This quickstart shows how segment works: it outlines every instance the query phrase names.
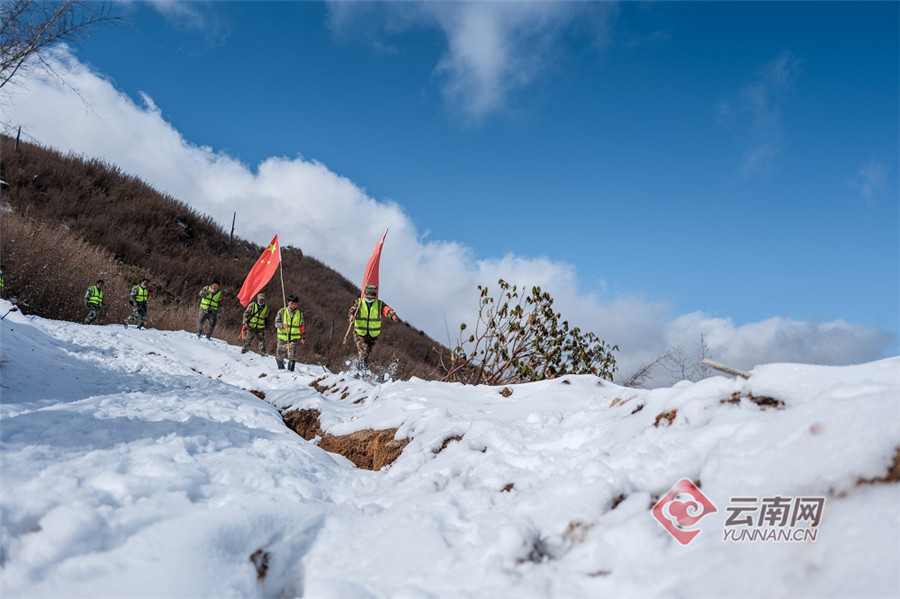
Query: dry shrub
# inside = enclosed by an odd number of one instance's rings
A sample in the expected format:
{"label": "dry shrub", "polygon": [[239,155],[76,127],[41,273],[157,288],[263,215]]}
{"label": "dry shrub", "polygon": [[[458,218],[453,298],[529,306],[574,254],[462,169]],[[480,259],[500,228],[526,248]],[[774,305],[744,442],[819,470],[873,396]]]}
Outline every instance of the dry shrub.
{"label": "dry shrub", "polygon": [[553,307],[553,297],[536,286],[527,291],[500,279],[498,298],[491,296],[488,287],[479,285],[480,297],[479,311],[472,332],[467,332],[467,324],[461,323],[457,345],[449,356],[439,355],[440,365],[446,373],[441,380],[469,384],[501,385],[550,379],[567,374],[591,374],[611,380],[616,368],[615,352],[619,346],[609,346],[592,332],[570,326]]}
{"label": "dry shrub", "polygon": [[0,255],[6,268],[7,287],[5,293],[7,297],[16,298],[25,313],[58,320],[82,321],[88,311],[82,300],[86,290],[100,279],[104,280],[105,302],[109,309],[101,312],[100,323],[120,321],[131,312],[126,299],[132,286],[122,278],[119,267],[109,253],[88,243],[62,228],[44,225],[12,213],[5,213],[0,221]]}

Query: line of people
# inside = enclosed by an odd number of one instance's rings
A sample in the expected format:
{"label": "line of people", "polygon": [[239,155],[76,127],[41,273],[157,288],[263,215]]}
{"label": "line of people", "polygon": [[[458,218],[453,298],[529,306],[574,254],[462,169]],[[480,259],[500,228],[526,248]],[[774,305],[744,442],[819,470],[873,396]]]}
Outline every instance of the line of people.
{"label": "line of people", "polygon": [[[396,312],[384,302],[377,298],[377,285],[367,284],[363,296],[354,301],[348,313],[348,321],[353,330],[358,356],[357,367],[360,372],[369,371],[369,356],[381,332],[382,319],[387,318],[395,322],[400,322]],[[299,306],[299,298],[295,295],[289,295],[285,306],[278,311],[274,319],[277,336],[275,357],[277,368],[294,371],[299,351],[299,346],[305,344],[306,327]],[[255,339],[257,343],[257,354],[266,356],[266,333],[271,313],[264,293],[258,293],[254,301],[250,302],[243,313],[241,330],[242,354],[247,353]],[[204,326],[207,326],[206,338],[211,339],[217,323],[220,304],[223,294],[219,282],[215,279],[211,284],[203,287],[198,293],[200,300],[197,333],[198,340],[203,334]],[[136,322],[138,330],[145,328],[148,315],[148,302],[153,293],[149,288],[150,280],[144,277],[139,283],[133,286],[129,296],[132,313],[123,323],[125,327]],[[101,278],[85,292],[84,302],[89,311],[83,323],[90,324],[97,322],[101,313],[107,306],[104,300],[104,282]]]}

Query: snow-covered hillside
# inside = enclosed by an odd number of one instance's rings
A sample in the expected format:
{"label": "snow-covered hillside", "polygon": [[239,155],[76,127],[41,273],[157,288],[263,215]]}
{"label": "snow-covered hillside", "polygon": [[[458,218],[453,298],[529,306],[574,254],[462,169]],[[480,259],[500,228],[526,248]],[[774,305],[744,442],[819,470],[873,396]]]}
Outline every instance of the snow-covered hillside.
{"label": "snow-covered hillside", "polygon": [[[722,376],[650,391],[623,388],[585,375],[499,389],[410,380],[373,384],[307,365],[294,372],[276,371],[274,361],[187,333],[48,321],[12,312],[0,324],[0,475],[0,591],[3,597],[318,597],[875,596],[900,595],[900,483],[896,482],[900,441],[900,357],[848,368],[775,364],[754,368],[748,381]],[[410,439],[397,461],[379,471],[362,470],[285,427],[282,412],[318,409],[322,428],[328,435],[397,428],[396,438]],[[684,477],[700,485],[674,498],[668,491]],[[658,500],[674,534],[653,516]],[[704,498],[715,510],[691,520]]]}

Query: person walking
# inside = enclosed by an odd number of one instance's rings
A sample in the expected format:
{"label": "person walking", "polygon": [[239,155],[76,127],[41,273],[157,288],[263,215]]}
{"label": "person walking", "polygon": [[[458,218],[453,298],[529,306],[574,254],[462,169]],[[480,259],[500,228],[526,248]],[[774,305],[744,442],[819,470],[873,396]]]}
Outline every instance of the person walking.
{"label": "person walking", "polygon": [[0,265],[0,297],[5,297],[6,278],[5,277],[4,272],[6,269],[6,265]]}
{"label": "person walking", "polygon": [[145,328],[148,315],[148,300],[152,293],[149,289],[149,278],[143,278],[138,285],[133,286],[130,294],[130,298],[129,302],[132,307],[132,314],[123,322],[126,328],[135,321],[138,321],[138,329]]}
{"label": "person walking", "polygon": [[299,308],[299,298],[295,295],[290,295],[287,300],[287,305],[279,310],[275,319],[278,341],[276,349],[276,362],[278,369],[285,369],[284,360],[288,360],[288,370],[294,371],[299,345],[306,342],[303,338],[305,332],[305,326],[303,322],[303,315]]}
{"label": "person walking", "polygon": [[84,321],[84,324],[92,324],[96,321],[100,314],[101,310],[105,310],[107,306],[104,302],[104,290],[103,292],[104,280],[98,279],[96,284],[88,288],[84,296],[84,304],[88,307],[89,311]]}
{"label": "person walking", "polygon": [[208,340],[212,337],[217,322],[219,305],[222,297],[222,293],[219,282],[214,280],[211,284],[201,289],[199,293],[200,301],[197,338],[200,338],[202,334],[204,323],[208,321],[209,325],[208,331],[206,336]]}
{"label": "person walking", "polygon": [[245,310],[242,319],[241,337],[243,341],[241,353],[247,353],[254,338],[258,340],[258,354],[262,356],[266,356],[266,329],[270,315],[270,310],[266,303],[265,293],[258,293],[255,301],[250,303]]}
{"label": "person walking", "polygon": [[369,356],[381,332],[382,318],[389,318],[395,322],[399,322],[399,318],[393,309],[385,303],[377,298],[377,286],[373,284],[366,284],[364,291],[364,297],[356,299],[350,309],[348,315],[348,321],[354,325],[354,338],[358,352],[358,362],[357,367],[359,372],[363,373],[369,371]]}

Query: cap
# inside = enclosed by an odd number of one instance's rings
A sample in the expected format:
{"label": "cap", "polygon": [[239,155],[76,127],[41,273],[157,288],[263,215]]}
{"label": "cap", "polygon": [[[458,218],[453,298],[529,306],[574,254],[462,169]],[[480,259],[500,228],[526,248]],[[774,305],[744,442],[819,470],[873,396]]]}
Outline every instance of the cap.
{"label": "cap", "polygon": [[294,295],[290,295],[287,299],[288,302],[299,302],[299,300],[298,296]]}
{"label": "cap", "polygon": [[258,293],[257,295],[257,299],[260,300],[265,300],[266,298],[264,293]]}
{"label": "cap", "polygon": [[373,284],[366,284],[364,293],[366,297],[375,297],[377,294],[377,286]]}

